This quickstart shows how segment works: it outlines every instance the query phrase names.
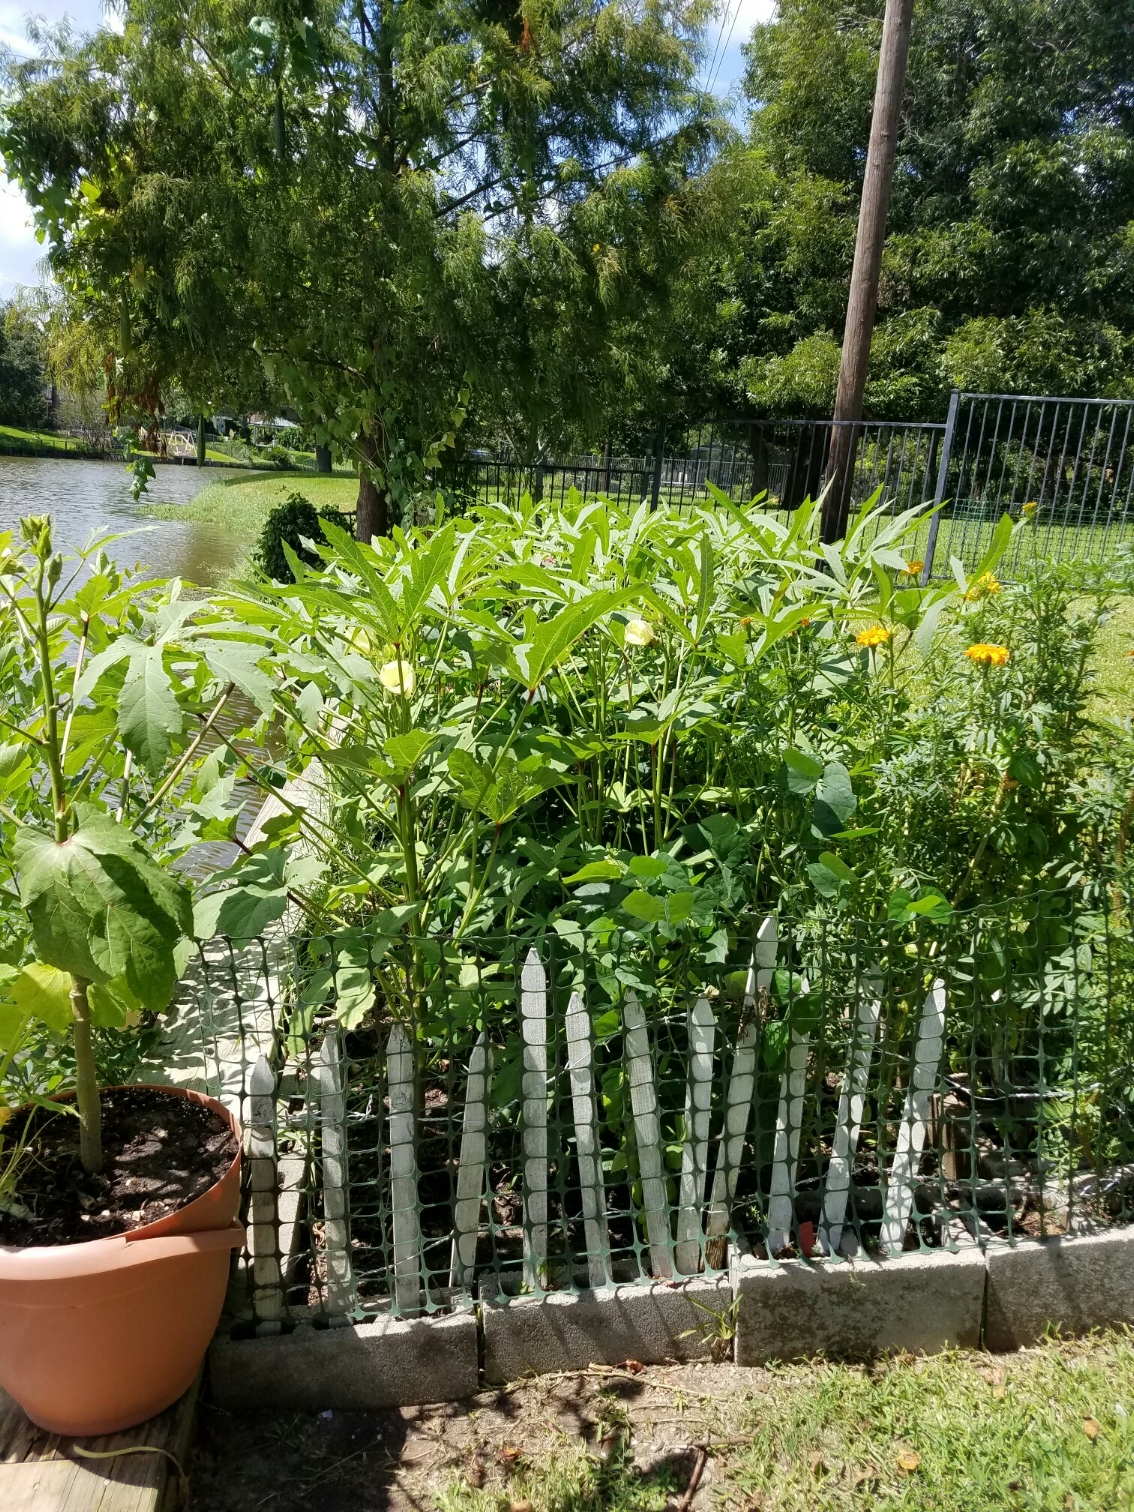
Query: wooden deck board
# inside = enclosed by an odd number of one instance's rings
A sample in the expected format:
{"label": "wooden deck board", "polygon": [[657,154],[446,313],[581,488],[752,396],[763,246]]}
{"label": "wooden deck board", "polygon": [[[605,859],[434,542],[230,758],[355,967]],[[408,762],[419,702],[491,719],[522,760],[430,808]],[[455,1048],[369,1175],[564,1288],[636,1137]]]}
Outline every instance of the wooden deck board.
{"label": "wooden deck board", "polygon": [[[189,1444],[200,1378],[174,1406],[148,1422],[122,1433],[80,1440],[64,1439],[33,1426],[14,1402],[0,1390],[0,1508],[5,1512],[166,1512],[175,1505],[179,1474],[169,1457],[170,1453],[183,1468]],[[76,1445],[87,1450],[114,1454],[114,1458],[88,1459],[75,1453]],[[122,1453],[142,1446],[165,1452]]]}

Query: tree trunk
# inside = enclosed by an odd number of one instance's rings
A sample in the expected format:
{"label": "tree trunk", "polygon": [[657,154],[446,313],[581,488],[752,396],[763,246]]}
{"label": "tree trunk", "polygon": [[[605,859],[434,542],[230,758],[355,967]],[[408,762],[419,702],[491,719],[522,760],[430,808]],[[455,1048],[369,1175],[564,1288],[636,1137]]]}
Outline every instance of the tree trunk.
{"label": "tree trunk", "polygon": [[332,471],[332,454],[329,446],[317,444],[315,448],[316,468],[317,473],[329,475]]}
{"label": "tree trunk", "polygon": [[198,419],[196,442],[196,462],[198,467],[204,467],[206,460],[206,443],[205,418],[202,414]]}
{"label": "tree trunk", "polygon": [[359,486],[356,511],[355,534],[357,541],[369,542],[374,536],[383,536],[389,534],[389,522],[386,496],[376,487],[365,465],[377,459],[378,447],[374,438],[364,434],[358,439],[363,460],[360,465]]}

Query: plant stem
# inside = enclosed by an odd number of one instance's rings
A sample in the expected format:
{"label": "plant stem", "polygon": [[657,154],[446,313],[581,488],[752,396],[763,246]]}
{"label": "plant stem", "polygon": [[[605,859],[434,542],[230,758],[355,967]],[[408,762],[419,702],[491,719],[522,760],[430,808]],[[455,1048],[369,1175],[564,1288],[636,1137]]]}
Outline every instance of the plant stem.
{"label": "plant stem", "polygon": [[[35,634],[46,728],[44,740],[51,783],[55,841],[60,845],[66,843],[70,833],[70,817],[63,771],[57,701],[53,678],[48,624],[49,606],[45,593],[46,563],[40,559],[34,585],[36,612]],[[90,1174],[102,1168],[101,1115],[96,1068],[92,1043],[87,980],[72,975],[70,993],[76,1061],[77,1104],[80,1123],[80,1151],[83,1167]]]}
{"label": "plant stem", "polygon": [[76,1075],[77,1099],[80,1133],[80,1153],[83,1169],[89,1173],[97,1173],[102,1167],[101,1112],[96,1068],[93,1049],[88,994],[89,983],[83,978],[72,975],[70,994],[77,1071]]}

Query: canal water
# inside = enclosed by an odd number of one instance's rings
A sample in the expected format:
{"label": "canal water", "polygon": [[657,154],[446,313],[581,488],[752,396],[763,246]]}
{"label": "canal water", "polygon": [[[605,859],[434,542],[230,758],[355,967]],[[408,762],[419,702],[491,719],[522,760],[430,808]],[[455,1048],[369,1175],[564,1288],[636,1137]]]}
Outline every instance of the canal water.
{"label": "canal water", "polygon": [[[56,547],[68,554],[87,545],[92,537],[114,531],[123,537],[106,548],[122,567],[138,565],[155,576],[177,576],[202,586],[215,586],[248,549],[244,539],[224,526],[197,522],[146,519],[130,495],[130,475],[122,462],[0,457],[0,531],[14,530],[21,515],[49,513],[54,517]],[[176,465],[158,465],[147,492],[148,503],[187,504],[201,488],[218,478],[218,470]]]}

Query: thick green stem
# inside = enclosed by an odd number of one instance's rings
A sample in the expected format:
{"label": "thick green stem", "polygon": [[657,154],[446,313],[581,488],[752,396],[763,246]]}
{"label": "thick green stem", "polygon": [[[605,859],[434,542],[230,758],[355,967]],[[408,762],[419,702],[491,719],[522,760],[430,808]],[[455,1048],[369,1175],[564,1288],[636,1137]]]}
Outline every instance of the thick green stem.
{"label": "thick green stem", "polygon": [[[52,668],[48,622],[49,607],[45,593],[46,564],[41,560],[35,584],[36,618],[35,633],[45,720],[44,748],[50,774],[55,838],[57,844],[65,844],[70,832],[70,815],[64,776],[57,701]],[[99,1172],[103,1163],[99,1093],[91,1030],[87,980],[72,975],[70,994],[76,1062],[77,1101],[80,1124],[80,1154],[83,1167],[89,1173]]]}
{"label": "thick green stem", "polygon": [[70,994],[76,1062],[77,1103],[80,1129],[80,1153],[83,1169],[89,1173],[96,1173],[101,1170],[103,1163],[99,1090],[92,1040],[87,980],[72,975]]}

